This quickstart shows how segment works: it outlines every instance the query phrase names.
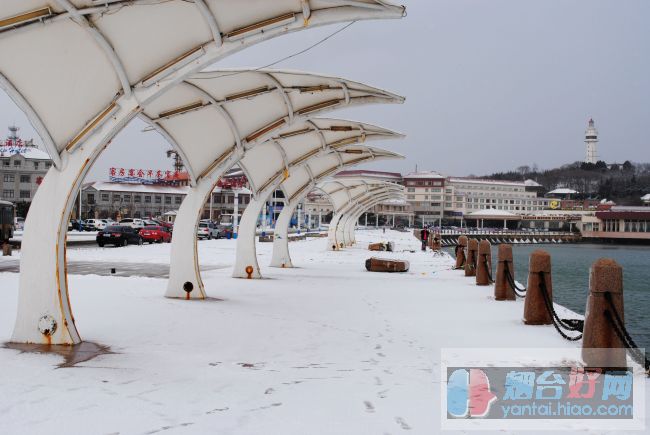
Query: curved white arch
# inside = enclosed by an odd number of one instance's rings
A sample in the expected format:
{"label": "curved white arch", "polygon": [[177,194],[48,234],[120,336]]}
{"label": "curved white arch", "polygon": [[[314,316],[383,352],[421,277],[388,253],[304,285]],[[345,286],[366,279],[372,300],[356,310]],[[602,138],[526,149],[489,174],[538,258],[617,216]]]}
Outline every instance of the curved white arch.
{"label": "curved white arch", "polygon": [[[332,176],[332,170],[339,171],[341,167],[331,168],[315,175],[308,164],[303,169],[305,173],[302,178],[306,181],[303,185],[300,180],[296,181],[293,180],[300,177],[299,172],[284,182],[280,186],[285,193],[285,204],[279,216],[274,229],[273,249],[270,267],[288,268],[293,268],[293,263],[289,252],[288,233],[290,221],[297,206],[319,183]],[[401,155],[378,148],[367,147],[368,157],[368,161],[385,159],[404,158]],[[348,167],[348,164],[344,164],[343,168]],[[329,181],[334,183],[337,181]]]}
{"label": "curved white arch", "polygon": [[368,198],[376,197],[384,193],[401,193],[403,196],[403,190],[402,186],[389,182],[366,178],[349,178],[330,181],[321,184],[317,187],[329,197],[334,209],[334,215],[330,223],[328,234],[328,249],[337,250],[343,248],[346,244],[345,237],[341,220],[347,220],[348,215],[354,208],[368,200]]}
{"label": "curved white arch", "polygon": [[370,208],[377,204],[385,201],[389,199],[393,199],[403,197],[403,193],[398,191],[388,192],[385,191],[381,193],[376,193],[369,195],[362,201],[355,205],[343,215],[338,224],[336,231],[337,241],[341,247],[351,246],[353,243],[352,231],[350,227],[354,227],[356,223],[355,218],[359,212]]}
{"label": "curved white arch", "polygon": [[[142,0],[106,2],[92,7],[84,0],[71,1],[78,15],[83,16],[101,34],[107,45],[100,41],[97,33],[87,31],[75,16],[58,5],[51,6],[46,0],[28,2],[38,16],[35,20],[23,0],[3,0],[0,22],[11,22],[0,30],[0,72],[22,98],[16,101],[34,125],[40,124],[52,141],[56,150],[50,148],[54,162],[60,159],[60,169],[51,169],[35,195],[25,225],[27,229],[22,244],[21,269],[18,314],[12,338],[13,342],[72,344],[80,342],[68,298],[65,262],[65,242],[68,217],[81,182],[93,163],[116,134],[141,111],[145,110],[187,76],[230,54],[262,41],[287,33],[322,25],[360,19],[400,18],[404,9],[387,4],[376,10],[350,5],[312,5],[309,20],[302,20],[302,4],[297,0],[295,4],[268,2],[251,9],[241,2],[234,6],[206,0],[222,32],[222,44],[215,43],[212,31],[194,2],[175,0],[154,3]],[[119,75],[106,50],[109,44],[124,70],[133,92],[125,92]],[[58,326],[50,335],[41,333],[36,326],[42,316],[50,316]],[[124,30],[134,27],[148,38],[133,38]],[[15,57],[23,53],[22,62],[14,62]],[[26,273],[38,269],[40,274]]]}
{"label": "curved white arch", "polygon": [[[280,143],[290,157],[289,170],[285,172],[283,164],[272,165],[272,159],[265,158],[270,154],[272,146],[265,147],[259,146],[240,162],[240,166],[248,168],[248,172],[254,174],[255,182],[259,187],[243,214],[238,235],[236,258],[232,276],[239,278],[260,278],[261,274],[256,256],[255,243],[255,236],[258,218],[268,196],[285,181],[294,176],[296,169],[309,164],[310,169],[326,176],[341,169],[341,166],[348,166],[360,163],[374,157],[371,150],[354,146],[366,140],[382,139],[399,137],[400,135],[372,126],[348,121],[319,119],[311,119],[312,123],[318,126],[320,132],[326,136],[327,149],[323,151],[319,138],[311,132],[282,137]],[[301,137],[303,134],[312,136],[311,143]],[[294,148],[299,145],[302,149],[299,153]]]}
{"label": "curved white arch", "polygon": [[[196,230],[205,202],[222,174],[254,150],[256,146],[273,139],[273,135],[279,134],[279,140],[285,141],[297,134],[323,134],[307,115],[295,114],[291,126],[289,119],[294,109],[312,115],[347,105],[339,83],[344,82],[353,91],[348,106],[375,103],[401,103],[403,98],[382,90],[359,83],[339,78],[300,72],[276,70],[226,70],[200,73],[192,76],[157,102],[156,106],[145,109],[153,114],[173,111],[175,107],[188,107],[195,97],[193,91],[200,88],[199,96],[210,103],[171,118],[160,117],[159,124],[168,128],[170,133],[189,154],[183,161],[198,174],[196,184],[190,189],[177,213],[174,235],[172,242],[169,280],[166,292],[166,297],[200,299],[205,298],[205,291],[198,264]],[[233,112],[226,121],[229,126],[219,129],[215,122],[206,122],[205,116],[214,117],[215,111],[213,106]],[[265,182],[254,175],[260,171],[249,164],[241,166],[254,192]],[[237,137],[234,141],[224,130],[237,131],[243,144],[237,153]],[[375,128],[375,135],[393,133]],[[344,121],[334,127],[352,128]],[[291,99],[291,105],[282,104],[285,96]],[[287,159],[286,154],[279,152],[283,162]],[[268,87],[269,77],[273,78],[272,87]],[[193,289],[188,295],[184,288]]]}

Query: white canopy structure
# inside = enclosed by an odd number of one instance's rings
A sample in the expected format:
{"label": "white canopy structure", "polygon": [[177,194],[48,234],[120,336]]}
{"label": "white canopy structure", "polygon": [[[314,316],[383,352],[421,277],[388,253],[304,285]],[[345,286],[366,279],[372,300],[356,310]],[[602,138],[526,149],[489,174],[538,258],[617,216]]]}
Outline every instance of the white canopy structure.
{"label": "white canopy structure", "polygon": [[[275,224],[274,233],[272,259],[270,265],[273,267],[288,268],[292,268],[293,264],[290,256],[288,240],[288,231],[291,218],[298,204],[314,189],[319,185],[328,185],[323,181],[333,176],[333,171],[330,167],[320,172],[315,172],[310,165],[295,170],[292,176],[283,182],[280,187],[283,191],[285,196],[285,204]],[[380,158],[404,158],[400,155],[395,154],[389,155],[380,155],[375,148],[372,153],[375,159]],[[339,168],[335,169],[338,173]]]}
{"label": "white canopy structure", "polygon": [[[370,178],[359,177],[355,178],[337,179],[324,182],[318,185],[317,189],[323,192],[330,200],[333,206],[334,212],[328,231],[328,247],[334,251],[350,245],[353,241],[353,235],[350,236],[356,224],[356,219],[349,219],[359,215],[376,204],[389,199],[404,199],[403,186],[397,184]],[[352,229],[348,228],[352,224]]]}
{"label": "white canopy structure", "polygon": [[[268,70],[228,70],[194,74],[146,107],[142,115],[180,152],[188,171],[196,181],[189,190],[178,212],[172,244],[170,278],[166,295],[170,297],[204,298],[204,294],[196,253],[196,229],[205,201],[221,176],[258,145],[285,129],[300,123],[299,133],[313,133],[320,137],[317,126],[312,122],[305,122],[310,116],[343,107],[374,103],[402,103],[402,97],[379,89],[344,79],[299,72]],[[282,163],[283,155],[263,156],[262,166],[266,168],[274,156]],[[334,129],[350,129],[349,125],[344,122],[341,126],[333,125]],[[251,173],[247,173],[249,182],[254,183]],[[298,152],[301,148],[293,147],[291,152]],[[256,164],[248,158],[248,166]],[[298,141],[308,136],[300,135]]]}
{"label": "white canopy structure", "polygon": [[[300,182],[306,182],[316,175],[324,176],[335,173],[343,167],[361,163],[377,157],[397,157],[397,154],[361,146],[358,145],[369,140],[397,138],[402,135],[374,126],[350,121],[330,119],[312,119],[301,125],[295,125],[272,140],[259,145],[245,155],[239,165],[249,177],[253,197],[243,213],[238,232],[236,258],[232,277],[245,278],[261,278],[255,250],[255,237],[258,218],[267,198],[282,183],[293,177],[294,173]],[[304,179],[306,166],[308,179]]]}
{"label": "white canopy structure", "polygon": [[85,175],[112,138],[132,119],[184,78],[229,55],[254,44],[286,33],[327,24],[366,19],[401,18],[405,9],[382,0],[244,0],[237,2],[218,0],[48,0],[3,0],[0,18],[0,85],[25,113],[41,137],[56,167],[48,173],[33,199],[22,244],[20,290],[18,313],[12,341],[36,343],[73,344],[81,341],[75,326],[68,298],[65,264],[65,243],[67,223],[76,194]]}

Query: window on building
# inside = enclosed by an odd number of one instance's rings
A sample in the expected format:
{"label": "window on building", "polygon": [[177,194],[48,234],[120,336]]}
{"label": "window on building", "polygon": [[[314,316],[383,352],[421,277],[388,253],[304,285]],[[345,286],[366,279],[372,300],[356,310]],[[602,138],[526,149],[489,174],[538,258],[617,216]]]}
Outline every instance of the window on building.
{"label": "window on building", "polygon": [[102,193],[101,196],[101,200],[104,202],[108,202],[109,200],[109,194],[107,193]]}
{"label": "window on building", "polygon": [[14,191],[12,190],[3,190],[3,195],[2,193],[3,198],[9,199],[14,198]]}
{"label": "window on building", "polygon": [[171,196],[165,196],[165,203],[166,205],[171,204],[171,200],[172,200]]}
{"label": "window on building", "polygon": [[87,194],[87,202],[90,204],[94,204],[95,202],[95,195],[93,194]]}
{"label": "window on building", "polygon": [[31,196],[31,192],[28,190],[21,190],[20,193],[20,198],[23,199],[29,199]]}
{"label": "window on building", "polygon": [[161,204],[162,202],[162,197],[160,196],[155,196],[155,203],[157,204]]}
{"label": "window on building", "polygon": [[4,177],[4,182],[14,182],[15,180],[15,176],[12,174],[5,174]]}
{"label": "window on building", "polygon": [[48,169],[52,166],[52,164],[48,162],[45,163],[45,168]]}
{"label": "window on building", "polygon": [[19,160],[14,160],[14,166],[16,167],[20,167],[21,165],[21,161]]}
{"label": "window on building", "polygon": [[121,200],[121,196],[118,194],[113,194],[113,201],[119,201]]}
{"label": "window on building", "polygon": [[38,170],[39,168],[39,162],[34,162],[34,169]]}
{"label": "window on building", "polygon": [[137,203],[141,203],[141,196],[139,195],[134,195],[134,202]]}
{"label": "window on building", "polygon": [[151,203],[151,196],[147,195],[145,195],[144,198],[144,202],[147,203]]}
{"label": "window on building", "polygon": [[181,196],[177,196],[176,198],[175,196],[175,204],[181,204],[182,202],[182,198]]}
{"label": "window on building", "polygon": [[416,199],[415,198],[415,195],[407,195],[407,199],[412,200]]}
{"label": "window on building", "polygon": [[9,160],[7,159],[3,159],[3,166],[9,166],[10,164]]}

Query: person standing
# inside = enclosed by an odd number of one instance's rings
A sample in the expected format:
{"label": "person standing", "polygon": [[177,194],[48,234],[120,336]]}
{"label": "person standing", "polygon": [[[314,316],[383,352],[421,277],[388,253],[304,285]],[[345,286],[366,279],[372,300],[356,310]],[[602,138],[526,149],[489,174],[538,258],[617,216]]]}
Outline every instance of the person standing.
{"label": "person standing", "polygon": [[426,251],[427,244],[428,242],[429,232],[428,228],[424,227],[421,231],[420,233],[421,237],[421,249],[422,251]]}

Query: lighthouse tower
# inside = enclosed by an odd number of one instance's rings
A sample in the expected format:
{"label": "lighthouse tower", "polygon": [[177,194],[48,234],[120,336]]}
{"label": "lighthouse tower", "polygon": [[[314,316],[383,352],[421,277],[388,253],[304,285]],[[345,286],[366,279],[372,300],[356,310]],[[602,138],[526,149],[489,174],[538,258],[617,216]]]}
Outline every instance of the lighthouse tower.
{"label": "lighthouse tower", "polygon": [[585,132],[585,138],[586,152],[585,163],[591,163],[595,164],[598,160],[597,149],[598,137],[598,132],[595,127],[593,119],[590,119],[587,128]]}

